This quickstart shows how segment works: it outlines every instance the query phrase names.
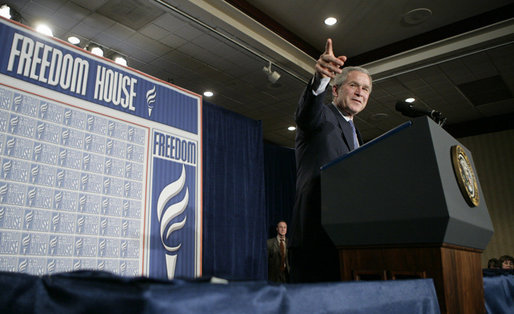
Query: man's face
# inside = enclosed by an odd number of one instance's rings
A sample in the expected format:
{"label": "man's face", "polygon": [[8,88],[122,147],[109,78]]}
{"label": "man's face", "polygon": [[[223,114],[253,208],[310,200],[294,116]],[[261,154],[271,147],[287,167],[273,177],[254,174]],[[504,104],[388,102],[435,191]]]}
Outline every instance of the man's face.
{"label": "man's face", "polygon": [[352,117],[362,111],[366,106],[371,90],[371,82],[369,77],[367,74],[357,71],[350,71],[346,80],[341,86],[334,86],[332,91],[334,98],[334,103],[343,113],[345,115]]}
{"label": "man's face", "polygon": [[514,266],[511,260],[504,260],[502,264],[502,269],[514,269]]}
{"label": "man's face", "polygon": [[279,236],[285,236],[287,232],[287,224],[284,222],[280,222],[277,226],[277,232]]}

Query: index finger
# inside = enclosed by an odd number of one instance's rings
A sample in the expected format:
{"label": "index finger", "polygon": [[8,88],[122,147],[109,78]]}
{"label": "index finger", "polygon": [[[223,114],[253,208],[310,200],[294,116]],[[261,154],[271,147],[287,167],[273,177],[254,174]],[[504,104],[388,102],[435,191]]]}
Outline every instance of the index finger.
{"label": "index finger", "polygon": [[333,55],[332,41],[329,37],[326,42],[325,50],[325,54],[328,54]]}

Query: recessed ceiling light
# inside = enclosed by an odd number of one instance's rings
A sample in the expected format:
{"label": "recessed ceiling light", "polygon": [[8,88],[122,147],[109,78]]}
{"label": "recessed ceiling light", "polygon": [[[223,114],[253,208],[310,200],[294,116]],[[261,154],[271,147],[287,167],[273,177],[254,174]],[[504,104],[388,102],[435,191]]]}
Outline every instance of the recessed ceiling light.
{"label": "recessed ceiling light", "polygon": [[211,97],[215,94],[211,91],[206,91],[202,94],[206,97]]}
{"label": "recessed ceiling light", "polygon": [[324,22],[326,25],[331,26],[337,23],[337,19],[333,17],[330,17],[326,18]]}
{"label": "recessed ceiling light", "polygon": [[426,21],[432,16],[432,12],[430,9],[426,8],[418,8],[405,13],[402,18],[403,22],[407,24],[408,25],[417,25],[422,23]]}
{"label": "recessed ceiling light", "polygon": [[49,26],[45,24],[38,24],[36,27],[36,31],[45,35],[52,36],[53,38],[53,33]]}
{"label": "recessed ceiling light", "polygon": [[411,97],[406,99],[405,98],[405,102],[410,103],[414,102],[415,100],[416,99]]}
{"label": "recessed ceiling light", "polygon": [[78,37],[74,36],[71,36],[67,38],[68,42],[72,44],[76,45],[80,43],[80,39]]}
{"label": "recessed ceiling light", "polygon": [[294,126],[289,126],[288,129],[290,131],[295,131],[296,129],[296,127]]}

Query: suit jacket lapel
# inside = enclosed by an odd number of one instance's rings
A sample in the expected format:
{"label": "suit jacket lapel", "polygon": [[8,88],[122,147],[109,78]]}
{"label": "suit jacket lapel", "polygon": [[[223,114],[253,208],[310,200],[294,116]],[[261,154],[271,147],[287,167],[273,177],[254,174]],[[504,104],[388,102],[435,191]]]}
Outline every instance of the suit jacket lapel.
{"label": "suit jacket lapel", "polygon": [[341,130],[342,137],[347,146],[350,151],[354,149],[352,129],[350,125],[343,117],[336,107],[332,104],[328,104],[328,105],[333,112],[336,117],[338,121],[339,126]]}

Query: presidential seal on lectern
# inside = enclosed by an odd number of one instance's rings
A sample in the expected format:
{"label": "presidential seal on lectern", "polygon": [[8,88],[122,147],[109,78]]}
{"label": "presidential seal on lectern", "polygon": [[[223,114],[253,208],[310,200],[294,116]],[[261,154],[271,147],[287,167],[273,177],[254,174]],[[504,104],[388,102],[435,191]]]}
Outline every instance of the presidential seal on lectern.
{"label": "presidential seal on lectern", "polygon": [[461,191],[466,201],[470,206],[474,207],[478,206],[480,200],[478,186],[476,177],[474,172],[473,167],[466,153],[463,148],[459,145],[455,145],[451,147],[451,155],[453,167],[458,184]]}

